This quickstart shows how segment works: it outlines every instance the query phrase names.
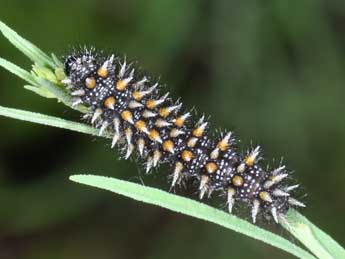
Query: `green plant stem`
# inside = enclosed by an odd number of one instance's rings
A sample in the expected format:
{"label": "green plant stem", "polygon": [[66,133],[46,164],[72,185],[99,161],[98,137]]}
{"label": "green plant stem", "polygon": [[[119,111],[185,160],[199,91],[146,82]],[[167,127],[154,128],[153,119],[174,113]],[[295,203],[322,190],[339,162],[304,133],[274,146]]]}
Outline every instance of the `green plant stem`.
{"label": "green plant stem", "polygon": [[74,131],[81,133],[93,135],[98,135],[98,130],[88,125],[71,121],[70,121],[55,117],[38,113],[31,112],[0,106],[0,115],[24,121],[27,121],[43,125],[61,128]]}
{"label": "green plant stem", "polygon": [[0,57],[0,66],[6,69],[15,75],[33,85],[37,85],[37,83],[35,80],[34,76],[30,73],[16,65]]}

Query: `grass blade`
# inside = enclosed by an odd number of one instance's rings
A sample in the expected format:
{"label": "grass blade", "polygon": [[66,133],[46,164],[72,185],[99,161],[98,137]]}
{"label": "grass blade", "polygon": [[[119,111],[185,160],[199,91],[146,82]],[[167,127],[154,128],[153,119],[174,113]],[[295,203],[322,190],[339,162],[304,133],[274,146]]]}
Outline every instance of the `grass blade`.
{"label": "grass blade", "polygon": [[56,66],[52,59],[41,50],[33,44],[20,36],[13,30],[4,23],[0,21],[0,30],[5,37],[16,47],[25,55],[35,63],[38,63],[42,65],[47,65],[51,67],[51,68],[55,68]]}
{"label": "grass blade", "polygon": [[88,175],[72,175],[69,180],[106,190],[140,201],[166,208],[173,211],[177,212],[220,225],[224,227],[246,235],[259,240],[288,252],[300,258],[315,258],[309,253],[285,239],[279,236],[258,227],[246,221],[202,203],[150,187],[146,187],[141,185],[113,178],[100,176]]}
{"label": "grass blade", "polygon": [[59,57],[58,59],[54,53],[51,54],[51,55],[54,62],[57,68],[58,67],[62,67],[60,68],[64,67],[64,65],[59,59]]}
{"label": "grass blade", "polygon": [[33,85],[37,85],[37,83],[35,80],[33,75],[27,71],[12,63],[2,58],[0,58],[0,66],[1,66],[7,70],[20,78]]}
{"label": "grass blade", "polygon": [[31,91],[38,95],[39,95],[45,98],[55,98],[57,97],[45,89],[43,88],[38,87],[29,85],[24,85],[24,89]]}
{"label": "grass blade", "polygon": [[328,235],[313,224],[306,218],[296,211],[291,209],[287,215],[287,222],[282,226],[298,239],[307,247],[319,258],[325,258],[329,259],[333,258],[336,259],[345,258],[345,250],[333,239]]}
{"label": "grass blade", "polygon": [[36,123],[48,126],[56,127],[87,134],[94,135],[98,135],[98,130],[92,127],[85,124],[75,122],[66,120],[56,117],[45,115],[38,113],[31,112],[0,106],[0,116],[3,116],[12,118],[25,121]]}
{"label": "grass blade", "polygon": [[72,107],[72,97],[63,89],[55,84],[45,79],[39,78],[37,80],[40,86],[45,89],[51,93],[56,96],[56,98],[67,106],[80,112],[85,113],[88,111],[86,107],[82,105],[79,105],[75,107]]}

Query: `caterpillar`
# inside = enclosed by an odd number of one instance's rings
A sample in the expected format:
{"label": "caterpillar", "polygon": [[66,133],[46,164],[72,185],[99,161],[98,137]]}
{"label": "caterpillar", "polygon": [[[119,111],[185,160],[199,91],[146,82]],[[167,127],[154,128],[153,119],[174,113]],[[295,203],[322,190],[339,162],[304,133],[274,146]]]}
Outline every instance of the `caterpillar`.
{"label": "caterpillar", "polygon": [[142,74],[138,68],[117,55],[107,55],[92,48],[84,48],[75,51],[64,58],[64,68],[66,77],[62,82],[71,96],[73,101],[72,106],[83,105],[87,107],[89,111],[84,117],[88,122],[99,130],[99,136],[106,132],[112,136],[111,148],[117,146],[126,160],[134,155],[143,160],[147,173],[162,164],[167,164],[170,169],[171,188],[175,188],[185,182],[197,181],[199,198],[210,197],[215,190],[225,197],[228,210],[231,214],[235,202],[246,203],[251,209],[251,220],[256,223],[258,215],[262,215],[266,218],[273,218],[276,223],[280,222],[290,207],[306,207],[303,203],[292,197],[291,193],[297,189],[299,185],[288,186],[287,182],[289,174],[285,166],[281,164],[273,169],[263,169],[260,161],[262,152],[259,146],[250,149],[242,154],[237,151],[236,140],[233,133],[224,131],[217,133],[213,132],[205,116],[198,119],[192,111],[185,110],[180,101],[174,101],[169,97],[169,93],[162,94],[161,85],[153,80],[151,76]]}

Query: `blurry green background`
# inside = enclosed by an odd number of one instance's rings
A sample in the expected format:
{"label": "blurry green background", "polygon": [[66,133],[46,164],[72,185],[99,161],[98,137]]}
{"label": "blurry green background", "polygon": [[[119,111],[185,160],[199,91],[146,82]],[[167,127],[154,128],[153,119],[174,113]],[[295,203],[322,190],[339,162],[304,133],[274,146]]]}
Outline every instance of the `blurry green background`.
{"label": "blurry green background", "polygon": [[[149,0],[141,1],[130,0],[122,1],[100,0],[86,1],[0,0],[0,19],[45,51],[64,56],[73,45],[90,44],[125,54],[167,84],[173,96],[182,98],[186,106],[210,114],[214,126],[235,130],[243,145],[258,144],[263,146],[267,161],[283,156],[289,168],[295,170],[294,176],[304,186],[301,199],[309,205],[302,213],[341,243],[345,244],[345,127],[344,112],[345,76],[345,1],[310,0],[288,1],[284,0],[266,1]],[[69,182],[68,175],[74,173],[91,173],[111,176],[140,183],[140,172],[137,165],[118,159],[116,152],[110,150],[105,141],[72,132],[14,120],[1,117],[0,123],[0,259],[71,258],[75,259],[154,258],[292,258],[287,253],[214,225],[108,193]],[[0,105],[24,109],[76,120],[81,116],[53,100],[44,99],[23,89],[23,81],[0,69]],[[0,37],[0,55],[28,69],[31,63],[4,39]],[[168,190],[164,172],[142,178],[146,184]],[[280,227],[270,225],[266,227],[291,239]]]}

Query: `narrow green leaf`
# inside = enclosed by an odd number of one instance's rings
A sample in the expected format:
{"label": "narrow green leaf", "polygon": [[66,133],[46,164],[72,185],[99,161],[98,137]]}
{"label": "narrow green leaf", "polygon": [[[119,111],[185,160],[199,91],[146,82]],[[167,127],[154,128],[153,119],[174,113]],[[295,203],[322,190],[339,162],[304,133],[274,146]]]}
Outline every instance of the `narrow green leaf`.
{"label": "narrow green leaf", "polygon": [[306,218],[296,211],[291,209],[287,215],[287,221],[282,226],[298,239],[307,247],[319,258],[336,259],[345,258],[345,250],[333,239],[328,235],[313,224]]}
{"label": "narrow green leaf", "polygon": [[59,60],[53,52],[51,55],[53,60],[56,65],[56,67],[58,67],[62,68],[64,66],[62,62],[61,63],[60,58]]}
{"label": "narrow green leaf", "polygon": [[29,85],[24,85],[24,87],[25,89],[33,92],[43,97],[48,98],[56,98],[56,96],[52,94],[52,93],[47,90],[43,88],[38,87]]}
{"label": "narrow green leaf", "polygon": [[72,98],[64,89],[53,83],[45,79],[41,78],[37,78],[37,80],[40,86],[46,89],[50,92],[55,95],[57,99],[63,103],[71,108],[81,112],[85,114],[88,110],[85,106],[81,105],[75,106],[77,107],[72,107]]}
{"label": "narrow green leaf", "polygon": [[37,85],[37,81],[36,83],[34,76],[32,74],[16,65],[2,58],[0,58],[0,66],[1,66],[10,72],[24,80],[33,85]]}
{"label": "narrow green leaf", "polygon": [[61,87],[43,78],[38,77],[37,80],[40,86],[44,88],[48,91],[55,95],[59,101],[63,102],[65,105],[70,106],[72,105],[72,97]]}
{"label": "narrow green leaf", "polygon": [[41,78],[45,79],[55,84],[58,84],[59,82],[59,81],[56,76],[54,72],[49,68],[42,66],[36,63],[36,64],[33,65],[32,69],[32,73],[38,77]]}
{"label": "narrow green leaf", "polygon": [[63,67],[59,67],[55,69],[55,72],[56,78],[60,81],[66,78],[66,77]]}
{"label": "narrow green leaf", "polygon": [[40,124],[55,127],[62,128],[82,133],[94,135],[98,135],[98,130],[92,127],[85,124],[74,122],[51,116],[45,115],[38,113],[31,112],[0,106],[0,115],[7,117]]}
{"label": "narrow green leaf", "polygon": [[47,65],[51,67],[51,68],[55,68],[56,66],[51,58],[47,55],[41,50],[33,44],[20,36],[13,30],[4,23],[0,21],[0,30],[5,37],[16,47],[25,55],[33,61],[34,63],[38,63],[42,65]]}
{"label": "narrow green leaf", "polygon": [[246,221],[202,203],[183,197],[179,196],[157,189],[113,178],[91,175],[72,175],[69,180],[106,190],[140,201],[166,208],[170,210],[205,220],[246,235],[259,240],[288,252],[300,258],[315,258],[309,253],[285,239],[277,235],[256,226]]}
{"label": "narrow green leaf", "polygon": [[36,66],[34,72],[39,75],[35,77],[35,75],[4,59],[0,57],[0,66],[1,66],[10,72],[24,80],[30,84],[38,87],[38,90],[31,87],[25,87],[25,88],[34,92],[44,97],[50,98],[55,97],[66,105],[70,107],[83,113],[87,113],[87,108],[81,105],[76,107],[72,107],[72,99],[70,95],[66,93],[64,89],[55,83],[50,81],[57,81],[55,74],[46,68],[40,68]]}

